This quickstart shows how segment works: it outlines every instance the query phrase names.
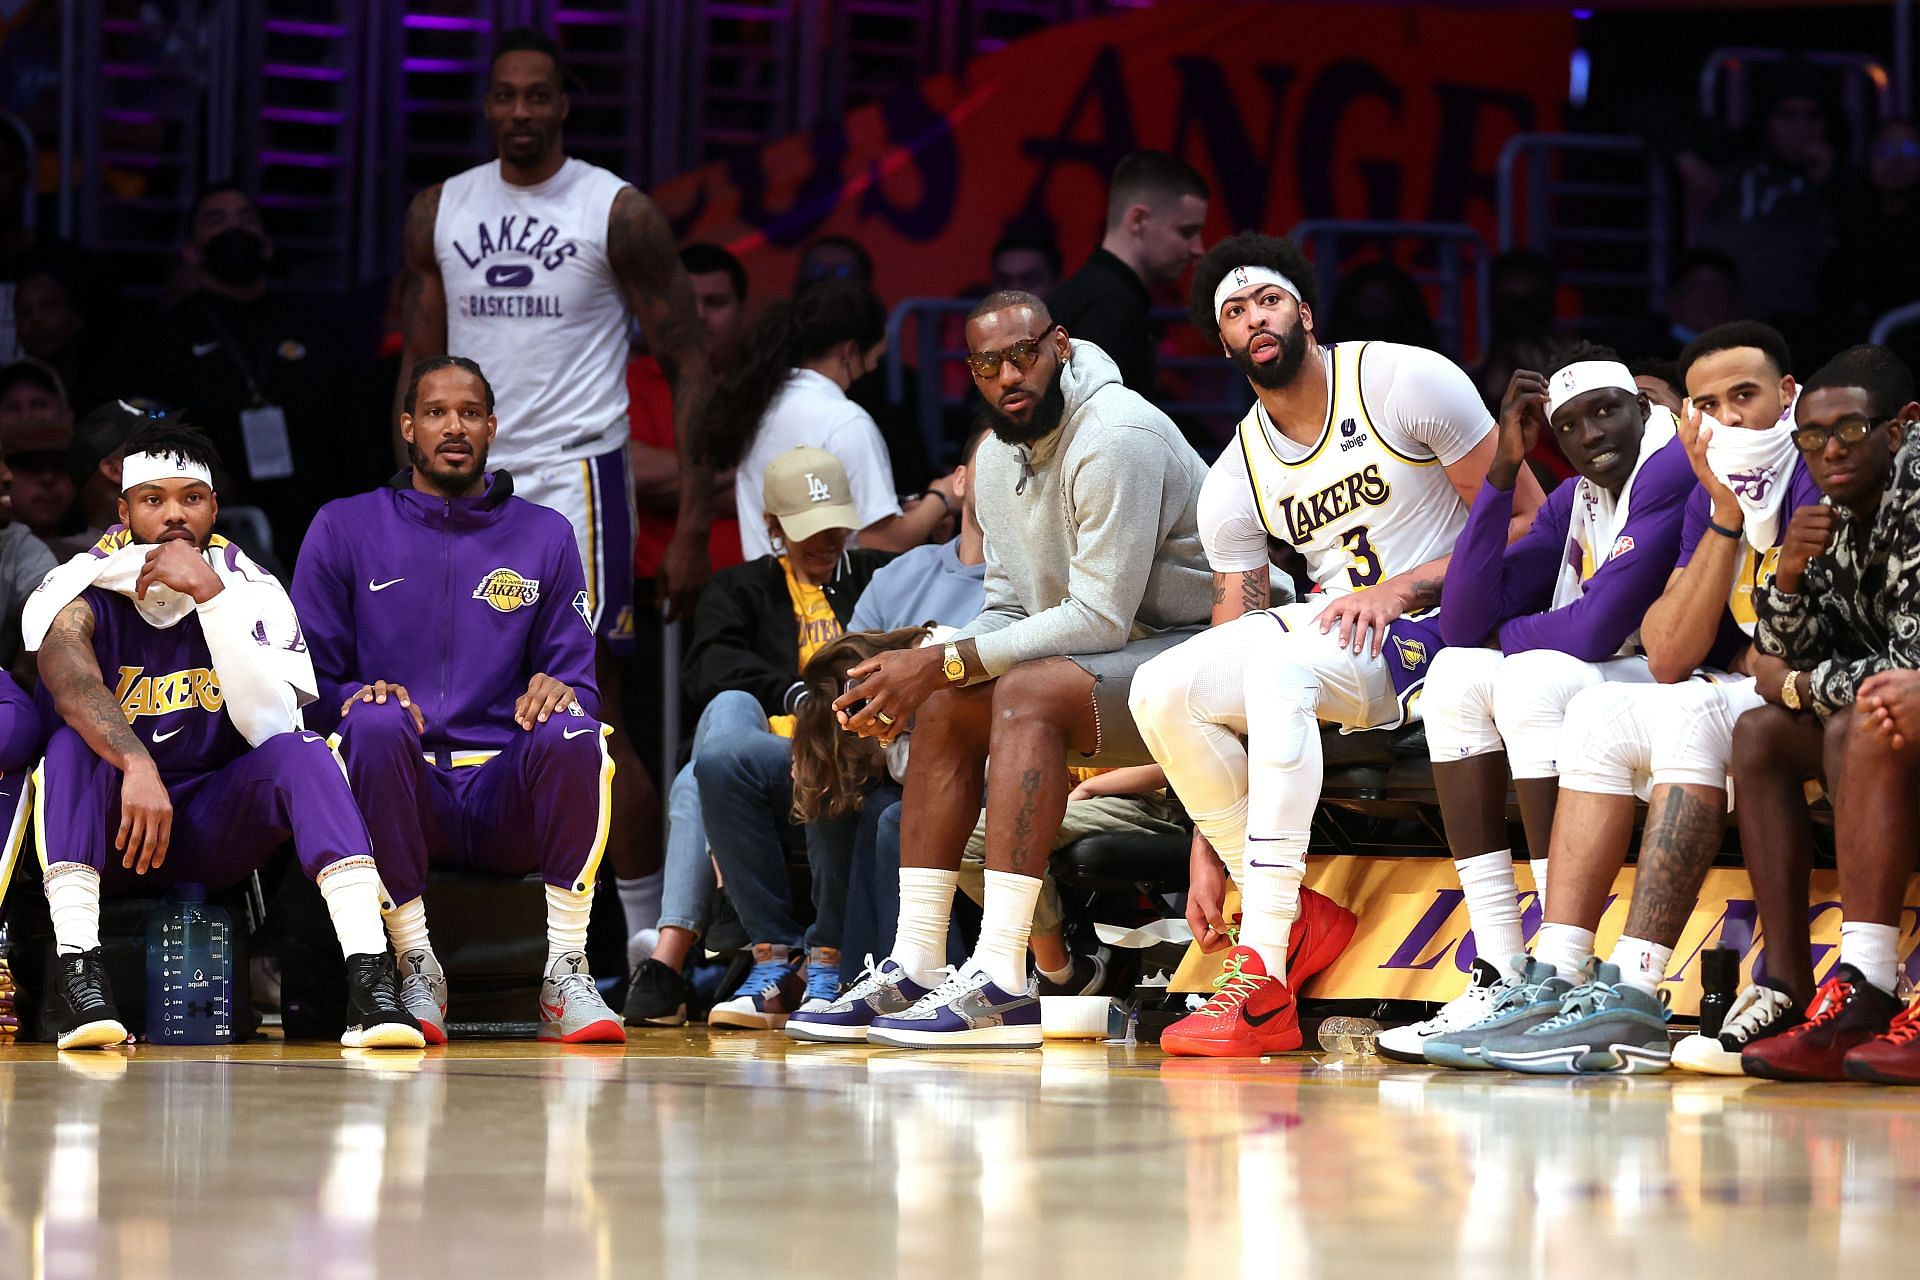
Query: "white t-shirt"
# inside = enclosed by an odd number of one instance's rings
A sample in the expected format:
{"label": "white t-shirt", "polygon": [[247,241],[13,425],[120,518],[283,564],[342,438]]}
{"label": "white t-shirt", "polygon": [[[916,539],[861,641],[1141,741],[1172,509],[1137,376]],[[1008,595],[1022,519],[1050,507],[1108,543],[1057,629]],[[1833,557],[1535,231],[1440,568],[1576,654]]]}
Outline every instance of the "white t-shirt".
{"label": "white t-shirt", "polygon": [[1247,572],[1268,565],[1268,532],[1306,556],[1314,582],[1336,595],[1365,586],[1449,553],[1467,512],[1444,469],[1470,452],[1495,426],[1471,379],[1447,358],[1427,349],[1382,342],[1340,344],[1322,349],[1330,393],[1327,421],[1316,444],[1302,445],[1280,434],[1257,401],[1209,473],[1198,502],[1198,524],[1210,566],[1217,573]]}
{"label": "white t-shirt", "polygon": [[900,512],[888,450],[876,424],[867,412],[851,400],[834,381],[815,371],[795,368],[770,403],[736,472],[736,497],[743,555],[749,560],[772,553],[764,516],[763,487],[765,470],[774,458],[791,449],[806,446],[824,449],[840,460],[847,474],[853,503],[862,528]]}

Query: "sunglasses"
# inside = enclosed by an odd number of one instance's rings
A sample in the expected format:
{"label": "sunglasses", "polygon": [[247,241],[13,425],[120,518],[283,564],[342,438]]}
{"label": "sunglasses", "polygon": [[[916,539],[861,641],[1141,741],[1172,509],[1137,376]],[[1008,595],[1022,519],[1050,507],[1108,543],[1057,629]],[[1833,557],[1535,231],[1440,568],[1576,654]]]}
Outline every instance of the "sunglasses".
{"label": "sunglasses", "polygon": [[1893,418],[1874,420],[1861,416],[1847,417],[1831,426],[1815,426],[1796,428],[1792,434],[1794,445],[1805,454],[1823,451],[1830,439],[1837,438],[1847,446],[1859,445],[1881,426],[1899,419]]}
{"label": "sunglasses", "polygon": [[1023,373],[1032,368],[1037,361],[1046,341],[1060,325],[1051,325],[1040,335],[1019,341],[1002,350],[992,350],[969,354],[966,363],[974,376],[983,379],[990,379],[998,375],[1004,361]]}

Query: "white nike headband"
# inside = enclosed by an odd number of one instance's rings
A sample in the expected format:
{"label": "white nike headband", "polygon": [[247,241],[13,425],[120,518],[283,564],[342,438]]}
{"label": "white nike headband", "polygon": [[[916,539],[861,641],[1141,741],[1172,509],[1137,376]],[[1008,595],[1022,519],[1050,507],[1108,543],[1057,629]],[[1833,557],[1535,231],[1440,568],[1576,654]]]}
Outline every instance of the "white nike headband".
{"label": "white nike headband", "polygon": [[1277,285],[1299,301],[1301,297],[1300,289],[1285,275],[1266,267],[1250,265],[1242,265],[1229,270],[1222,278],[1216,288],[1213,301],[1216,317],[1231,296],[1252,286],[1262,284]]}
{"label": "white nike headband", "polygon": [[1592,360],[1573,363],[1555,372],[1549,380],[1548,418],[1569,401],[1588,391],[1604,388],[1617,388],[1636,395],[1639,390],[1626,364],[1611,360]]}
{"label": "white nike headband", "polygon": [[175,455],[144,453],[127,454],[122,464],[122,492],[129,492],[139,485],[174,479],[197,480],[213,488],[212,474],[205,465]]}

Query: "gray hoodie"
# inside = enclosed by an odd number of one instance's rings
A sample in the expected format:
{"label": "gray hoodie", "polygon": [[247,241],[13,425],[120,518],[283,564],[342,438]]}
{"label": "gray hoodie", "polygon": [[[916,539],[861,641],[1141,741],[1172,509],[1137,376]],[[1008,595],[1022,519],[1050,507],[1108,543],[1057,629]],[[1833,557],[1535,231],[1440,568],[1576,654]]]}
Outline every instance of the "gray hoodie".
{"label": "gray hoodie", "polygon": [[1114,363],[1097,345],[1075,340],[1060,377],[1066,407],[1061,428],[1027,448],[987,438],[978,449],[973,482],[986,543],[985,610],[958,638],[976,638],[979,661],[993,678],[1020,664],[1047,657],[1100,654],[1163,631],[1207,622],[1211,612],[1211,578],[1197,529],[1196,504],[1207,469],[1168,417],[1123,382]]}

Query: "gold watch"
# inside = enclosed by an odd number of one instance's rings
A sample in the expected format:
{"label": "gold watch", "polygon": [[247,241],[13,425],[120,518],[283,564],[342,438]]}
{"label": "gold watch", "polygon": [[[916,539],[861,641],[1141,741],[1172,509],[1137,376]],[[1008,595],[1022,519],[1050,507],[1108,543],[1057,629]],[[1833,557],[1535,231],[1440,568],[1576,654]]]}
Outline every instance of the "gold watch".
{"label": "gold watch", "polygon": [[1783,682],[1780,693],[1782,704],[1788,709],[1796,712],[1802,710],[1803,706],[1797,682],[1798,671],[1790,671]]}
{"label": "gold watch", "polygon": [[944,647],[944,659],[942,669],[945,678],[951,683],[957,685],[963,683],[966,678],[966,665],[960,654],[956,643],[949,642]]}

